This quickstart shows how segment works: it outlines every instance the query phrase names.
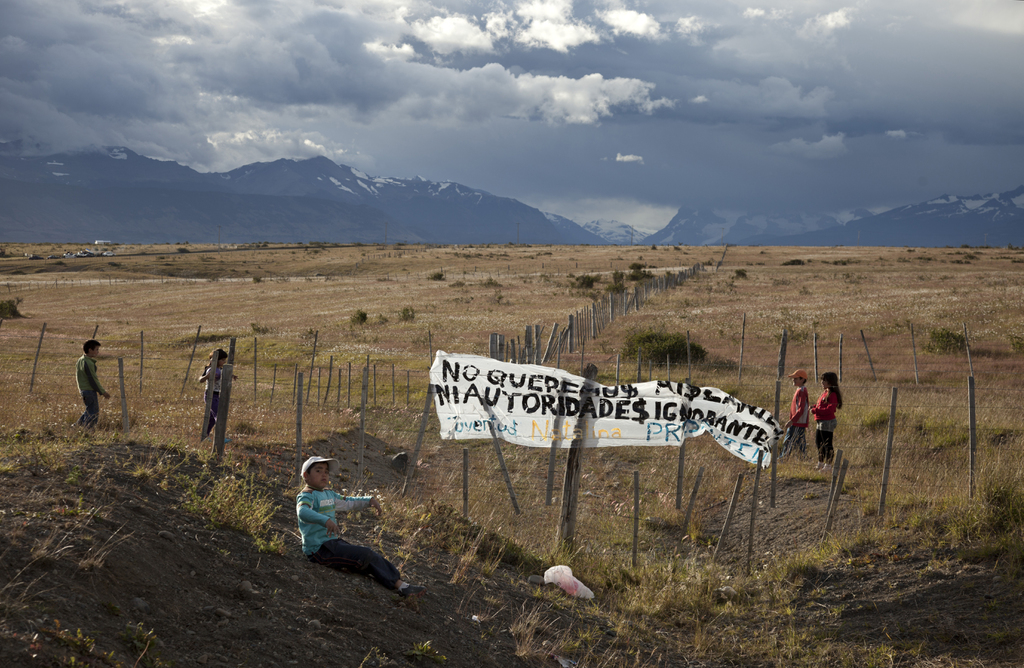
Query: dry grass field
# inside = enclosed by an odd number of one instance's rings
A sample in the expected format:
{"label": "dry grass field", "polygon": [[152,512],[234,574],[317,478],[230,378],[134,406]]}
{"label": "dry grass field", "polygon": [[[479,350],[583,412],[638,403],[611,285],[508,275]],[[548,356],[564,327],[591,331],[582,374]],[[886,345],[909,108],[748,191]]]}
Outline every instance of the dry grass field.
{"label": "dry grass field", "polygon": [[[297,550],[287,528],[295,447],[295,377],[304,373],[303,451],[336,452],[343,460],[342,487],[379,489],[395,516],[367,532],[376,541],[402,536],[398,555],[448,575],[452,605],[484,594],[502,568],[568,563],[597,594],[594,604],[571,604],[542,589],[518,602],[506,587],[504,611],[514,643],[503,647],[527,665],[552,662],[548,655],[571,656],[585,665],[739,665],[1010,666],[1024,650],[1019,624],[1024,536],[1024,395],[1016,381],[1024,367],[1024,250],[993,248],[763,248],[490,246],[436,247],[300,245],[115,247],[114,257],[28,260],[26,252],[48,257],[76,248],[8,244],[0,265],[0,299],[9,311],[0,325],[3,416],[0,420],[0,475],[14,482],[30,474],[39,484],[13,487],[32,498],[59,488],[60,498],[83,498],[75,459],[128,448],[105,467],[153,471],[131,477],[131,484],[188,498],[188,491],[216,489],[209,472],[250,471],[257,496],[273,506],[265,527],[237,528],[263,550],[293,558]],[[844,402],[835,441],[850,463],[831,533],[823,536],[830,478],[813,470],[813,455],[785,459],[762,474],[755,498],[753,470],[703,436],[687,443],[681,500],[684,510],[699,469],[705,470],[690,524],[676,508],[679,448],[610,448],[586,453],[576,551],[560,551],[554,543],[564,452],[557,457],[552,505],[546,505],[548,452],[505,445],[503,451],[522,513],[514,514],[490,442],[440,442],[434,419],[426,433],[412,490],[406,497],[380,480],[387,468],[367,466],[367,480],[355,480],[361,368],[370,363],[366,432],[374,437],[376,462],[415,445],[432,351],[485,354],[490,332],[516,338],[530,325],[550,326],[602,298],[616,271],[678,272],[703,262],[705,270],[610,324],[581,351],[561,353],[561,367],[578,372],[583,361],[596,363],[602,383],[637,379],[637,359],[619,356],[629,335],[644,331],[685,332],[709,353],[700,365],[641,359],[639,376],[719,387],[747,402],[775,410],[780,342],[786,331],[786,370],[841,371]],[[219,463],[199,441],[202,360],[233,337],[236,343],[228,451]],[[98,373],[114,398],[101,404],[101,428],[88,435],[72,425],[81,411],[72,367],[93,332],[103,344]],[[12,582],[0,597],[7,639],[30,614],[10,602],[14,593],[33,611],[30,581],[40,549],[31,533],[12,541],[1,564]],[[879,506],[894,387],[893,448],[884,511]],[[475,524],[462,524],[462,447],[469,448],[469,516]],[[172,454],[193,468],[192,484],[155,463]],[[740,474],[744,483],[733,524],[722,534],[729,499]],[[638,563],[632,567],[635,471],[639,471]],[[6,533],[31,503],[11,498],[3,519]],[[122,359],[129,432],[123,434],[117,359]],[[476,665],[480,657],[448,649],[451,665]],[[972,438],[967,381],[973,373],[976,427]],[[501,549],[481,547],[484,528],[502,537]],[[793,388],[784,377],[778,393],[786,412]],[[41,522],[60,510],[44,504],[30,513]],[[544,616],[569,605],[576,620]],[[199,654],[168,649],[187,666]],[[204,514],[182,500],[175,511]],[[434,549],[455,556],[448,567]],[[446,536],[426,537],[425,525]]]}

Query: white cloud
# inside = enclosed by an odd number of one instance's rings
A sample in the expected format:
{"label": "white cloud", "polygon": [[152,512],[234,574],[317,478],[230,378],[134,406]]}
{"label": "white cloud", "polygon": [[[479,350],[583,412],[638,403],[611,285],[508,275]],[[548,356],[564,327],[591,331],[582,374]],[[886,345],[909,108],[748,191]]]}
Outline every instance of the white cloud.
{"label": "white cloud", "polygon": [[827,87],[817,87],[805,94],[802,88],[781,77],[767,77],[755,85],[734,81],[724,81],[716,80],[700,82],[700,86],[708,92],[690,101],[702,103],[710,102],[712,107],[717,110],[728,111],[739,116],[775,117],[788,118],[821,118],[827,115],[825,105],[834,97],[834,93]]}
{"label": "white cloud", "polygon": [[901,129],[899,130],[890,130],[885,133],[888,137],[895,139],[907,139],[907,132]]}
{"label": "white cloud", "polygon": [[766,14],[765,10],[758,8],[747,8],[743,13],[743,17],[748,19],[759,18],[764,17]]}
{"label": "white cloud", "polygon": [[364,44],[364,48],[370,53],[378,56],[384,60],[409,60],[415,58],[416,54],[414,48],[408,44],[396,45],[386,44],[378,41]]}
{"label": "white cloud", "polygon": [[546,48],[565,53],[571,48],[587,43],[595,43],[600,41],[600,35],[590,26],[572,18],[572,0],[533,0],[519,4],[514,12],[525,21],[516,36],[516,41],[526,46],[537,48]]}
{"label": "white cloud", "polygon": [[427,44],[437,53],[448,54],[458,51],[466,52],[471,51],[492,52],[494,48],[490,35],[465,16],[458,15],[435,16],[425,21],[418,20],[413,22],[410,27],[412,34]]}
{"label": "white cloud", "polygon": [[705,104],[710,100],[704,95],[698,95],[690,100],[691,103],[696,104]]}
{"label": "white cloud", "polygon": [[788,142],[773,144],[770,148],[777,153],[788,154],[811,159],[825,159],[837,157],[847,152],[844,142],[845,134],[841,132],[834,135],[823,135],[820,141],[811,143],[801,138],[794,138]]}
{"label": "white cloud", "polygon": [[613,107],[622,106],[635,108],[648,115],[658,108],[672,106],[672,101],[664,99],[652,100],[650,94],[655,85],[636,79],[617,78],[608,80],[599,74],[587,75],[579,79],[524,74],[514,78],[515,91],[520,100],[516,109],[510,111],[510,115],[523,118],[539,116],[550,122],[576,124],[593,124],[603,117],[611,116]]}
{"label": "white cloud", "polygon": [[616,162],[633,163],[638,163],[643,164],[643,157],[638,155],[617,153],[616,158],[615,157]]}
{"label": "white cloud", "polygon": [[261,155],[271,159],[286,155],[298,158],[307,158],[324,155],[336,161],[342,160],[346,153],[345,149],[319,134],[295,130],[282,130],[275,128],[266,128],[232,132],[228,131],[211,133],[206,137],[208,143],[219,152],[246,155]]}
{"label": "white cloud", "polygon": [[689,16],[677,20],[675,27],[677,32],[693,44],[696,45],[700,43],[700,35],[706,28],[702,21],[695,16]]}
{"label": "white cloud", "polygon": [[825,39],[829,37],[838,29],[848,27],[851,23],[851,17],[853,10],[849,8],[843,8],[834,12],[828,14],[818,15],[806,21],[800,32],[803,36],[813,39]]}
{"label": "white cloud", "polygon": [[661,27],[658,21],[650,15],[626,9],[613,9],[599,14],[600,18],[611,27],[615,35],[626,34],[656,39],[661,35]]}

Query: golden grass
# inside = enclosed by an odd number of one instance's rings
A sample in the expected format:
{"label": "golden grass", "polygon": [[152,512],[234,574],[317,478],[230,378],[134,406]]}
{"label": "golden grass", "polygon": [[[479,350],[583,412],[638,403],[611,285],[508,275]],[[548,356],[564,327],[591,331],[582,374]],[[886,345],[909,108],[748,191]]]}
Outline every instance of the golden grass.
{"label": "golden grass", "polygon": [[[884,517],[844,540],[884,542],[889,526],[915,526],[921,539],[965,540],[978,535],[971,516],[967,377],[973,366],[977,405],[976,500],[988,482],[1008,474],[1024,479],[1024,393],[1017,388],[1024,358],[1012,345],[1024,332],[1024,252],[1012,249],[812,248],[728,248],[723,266],[714,271],[722,249],[683,247],[270,247],[234,249],[158,247],[118,248],[116,258],[34,262],[15,257],[0,259],[0,298],[20,298],[23,317],[0,324],[1,467],[62,467],[63,452],[121,439],[116,358],[123,358],[131,438],[209,457],[209,444],[198,444],[202,389],[195,381],[210,350],[237,339],[228,449],[278,458],[289,472],[295,447],[294,373],[305,373],[303,439],[307,443],[358,427],[360,371],[367,358],[377,371],[376,406],[371,386],[367,430],[397,449],[413,449],[432,350],[486,355],[488,333],[521,336],[525,326],[542,323],[544,343],[553,323],[601,298],[613,272],[639,261],[659,272],[710,262],[710,270],[610,325],[585,350],[606,385],[616,381],[616,355],[628,333],[650,328],[687,332],[710,353],[706,363],[692,367],[655,360],[641,363],[641,377],[685,379],[726,390],[745,401],[774,409],[780,338],[787,331],[786,371],[801,368],[816,371],[839,370],[839,339],[843,341],[842,387],[844,398],[835,444],[850,461],[844,495],[869,518],[877,517],[893,387],[898,388],[895,434]],[[743,655],[715,634],[713,590],[723,583],[722,570],[684,561],[692,548],[679,541],[683,513],[675,509],[677,448],[613,448],[586,452],[576,550],[567,554],[555,545],[565,451],[558,452],[552,504],[546,506],[548,450],[503,446],[503,452],[522,513],[514,514],[490,442],[442,442],[430,421],[411,498],[394,502],[413,510],[428,499],[462,508],[461,449],[470,449],[470,519],[527,550],[583,569],[602,582],[608,604],[633,636],[649,633],[636,618],[672,619],[684,631],[678,643],[700,654]],[[687,442],[684,511],[698,466],[706,469],[689,535],[707,541],[700,531],[747,467],[704,436]],[[99,375],[114,397],[102,403],[100,428],[89,435],[72,426],[82,408],[74,386],[73,364],[95,326],[103,347]],[[762,598],[784,613],[788,594],[783,584],[807,577],[842,547],[832,543],[780,558],[763,581],[735,579],[732,586],[768,587]],[[805,633],[790,627],[757,651],[782,663],[836,659],[811,656]],[[925,353],[931,329],[961,330],[966,322],[972,355]],[[535,654],[545,621],[525,614],[517,634],[524,657]],[[642,474],[638,569],[631,570],[634,469]],[[490,568],[495,557],[469,540],[456,581],[471,568]],[[883,665],[890,649],[879,646],[847,655]],[[781,477],[807,478],[808,466],[785,460],[777,466]],[[7,245],[8,254],[56,252],[56,246]],[[164,476],[159,459],[137,465],[135,476]],[[621,359],[620,381],[636,380],[636,360]],[[42,323],[47,325],[32,391],[28,392]],[[785,414],[793,388],[784,377],[779,389],[780,410]],[[595,290],[578,290],[574,276],[599,275]],[[1013,545],[1001,548],[1014,574],[1021,562]],[[199,325],[203,335],[187,380],[184,376]],[[562,367],[579,371],[579,353],[562,357]],[[351,315],[361,310],[369,315],[364,325],[353,325]],[[258,379],[254,390],[253,355],[258,354]],[[914,325],[917,369],[909,332]],[[327,392],[328,365],[335,369]],[[446,281],[428,279],[441,270]]]}

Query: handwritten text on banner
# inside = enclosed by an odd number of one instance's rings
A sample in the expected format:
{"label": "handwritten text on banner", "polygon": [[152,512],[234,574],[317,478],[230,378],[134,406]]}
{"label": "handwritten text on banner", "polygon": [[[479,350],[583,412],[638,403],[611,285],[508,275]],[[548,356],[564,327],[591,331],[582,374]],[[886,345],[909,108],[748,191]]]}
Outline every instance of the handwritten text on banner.
{"label": "handwritten text on banner", "polygon": [[490,438],[492,425],[499,438],[524,446],[549,447],[553,438],[561,439],[563,448],[570,445],[579,416],[588,417],[584,440],[586,447],[657,445],[678,445],[682,440],[708,431],[719,444],[742,459],[756,464],[759,451],[764,453],[762,464],[769,464],[772,450],[782,431],[770,411],[743,403],[720,389],[659,381],[607,387],[561,370],[535,365],[505,363],[481,356],[449,354],[438,350],[430,372],[442,439]]}

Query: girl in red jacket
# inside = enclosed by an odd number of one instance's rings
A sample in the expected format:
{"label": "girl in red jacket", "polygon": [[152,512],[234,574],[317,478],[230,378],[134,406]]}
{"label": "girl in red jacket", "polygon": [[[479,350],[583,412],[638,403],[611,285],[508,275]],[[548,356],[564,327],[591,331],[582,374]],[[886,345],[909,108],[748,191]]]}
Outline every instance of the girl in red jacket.
{"label": "girl in red jacket", "polygon": [[826,472],[831,471],[834,454],[833,435],[837,424],[836,415],[836,410],[842,408],[842,398],[838,383],[838,376],[833,372],[826,372],[820,377],[823,391],[816,403],[811,409],[811,413],[815,418],[817,426],[816,437],[816,444],[818,452],[818,464],[815,468]]}

